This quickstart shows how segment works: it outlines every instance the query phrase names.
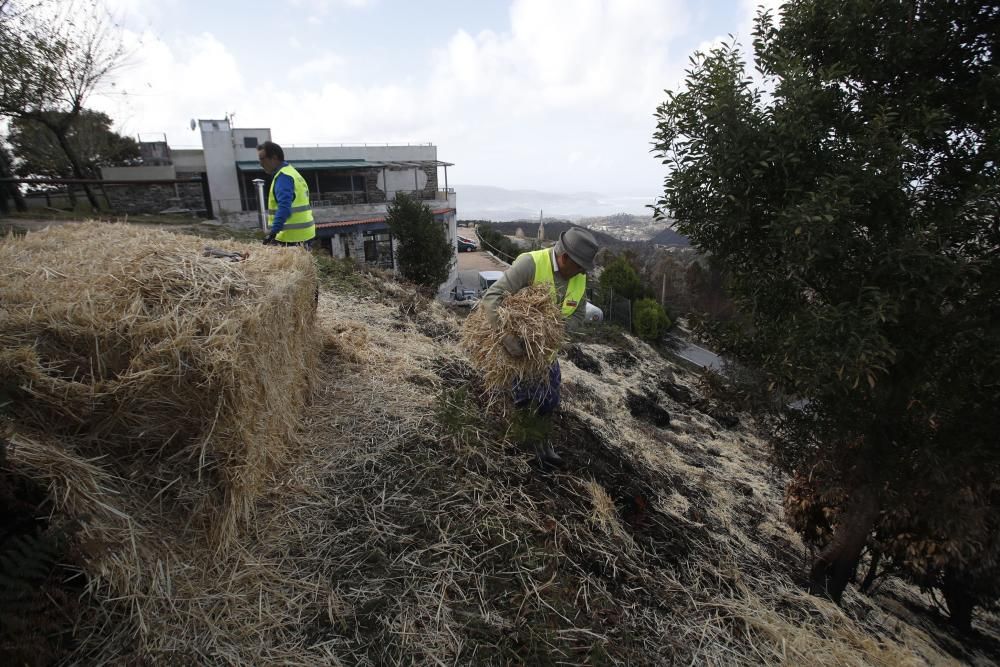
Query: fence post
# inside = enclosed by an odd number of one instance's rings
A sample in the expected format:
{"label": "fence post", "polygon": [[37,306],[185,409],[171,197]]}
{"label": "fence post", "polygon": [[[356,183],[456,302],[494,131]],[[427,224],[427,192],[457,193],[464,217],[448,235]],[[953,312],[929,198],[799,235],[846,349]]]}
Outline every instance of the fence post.
{"label": "fence post", "polygon": [[257,191],[258,211],[259,219],[261,227],[265,234],[267,234],[267,219],[266,206],[264,194],[264,190],[265,180],[258,178],[252,181]]}

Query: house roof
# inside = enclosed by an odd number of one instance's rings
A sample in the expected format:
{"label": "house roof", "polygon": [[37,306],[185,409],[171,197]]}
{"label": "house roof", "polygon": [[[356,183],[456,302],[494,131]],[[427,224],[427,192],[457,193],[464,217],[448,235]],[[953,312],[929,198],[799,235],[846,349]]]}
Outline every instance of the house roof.
{"label": "house roof", "polygon": [[[404,168],[409,169],[430,166],[436,167],[441,166],[453,166],[453,163],[436,160],[394,161],[373,161],[362,159],[329,159],[325,160],[288,160],[298,171],[374,168]],[[253,160],[235,162],[239,171],[263,171],[259,163]]]}

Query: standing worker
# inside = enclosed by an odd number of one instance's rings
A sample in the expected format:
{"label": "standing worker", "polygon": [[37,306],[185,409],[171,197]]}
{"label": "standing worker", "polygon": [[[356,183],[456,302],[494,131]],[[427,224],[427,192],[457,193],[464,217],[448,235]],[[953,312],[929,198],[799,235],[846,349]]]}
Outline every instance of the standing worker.
{"label": "standing worker", "polygon": [[[497,308],[506,296],[534,284],[554,285],[553,300],[560,305],[564,321],[575,326],[585,322],[586,302],[586,272],[592,270],[598,246],[591,232],[575,227],[562,233],[557,243],[551,248],[524,253],[517,257],[511,267],[483,295],[481,302],[485,317],[495,328],[498,323]],[[560,399],[561,371],[557,360],[553,360],[546,380],[537,384],[517,383],[513,388],[514,402],[520,423],[536,423],[535,428],[523,429],[524,437],[533,448],[541,466],[561,467],[564,461],[555,451],[550,441],[551,427],[551,415],[558,406]],[[517,336],[510,334],[503,338],[503,344],[508,354],[516,358],[526,355],[523,343]]]}
{"label": "standing worker", "polygon": [[268,199],[268,233],[263,242],[265,245],[302,246],[308,249],[316,234],[310,202],[308,185],[299,172],[286,161],[281,146],[271,141],[266,141],[257,146],[259,162],[266,173],[273,176]]}

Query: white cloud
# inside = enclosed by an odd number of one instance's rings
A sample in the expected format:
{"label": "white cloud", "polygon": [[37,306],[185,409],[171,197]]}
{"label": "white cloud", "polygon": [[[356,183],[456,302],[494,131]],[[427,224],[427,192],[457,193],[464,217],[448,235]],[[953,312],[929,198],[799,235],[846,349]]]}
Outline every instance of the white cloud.
{"label": "white cloud", "polygon": [[[514,0],[507,25],[475,33],[458,29],[436,50],[423,54],[424,78],[357,82],[345,69],[345,54],[322,51],[295,68],[292,76],[269,81],[235,58],[231,49],[209,32],[168,43],[150,33],[129,35],[138,45],[136,65],[121,73],[116,89],[129,94],[108,96],[100,101],[127,132],[166,131],[173,145],[198,143],[199,137],[186,129],[189,117],[219,117],[235,110],[239,126],[270,127],[276,140],[285,143],[432,141],[439,146],[439,158],[457,163],[450,181],[543,189],[646,192],[659,190],[664,169],[649,153],[655,106],[664,100],[663,90],[679,85],[689,53],[672,47],[692,24],[682,0],[581,0],[571,3],[554,0]],[[332,1],[298,3],[316,14],[345,3]],[[140,3],[148,0],[116,0]]]}
{"label": "white cloud", "polygon": [[332,52],[328,51],[303,63],[293,65],[289,74],[289,80],[293,82],[308,82],[314,85],[317,80],[327,77],[333,74],[347,62],[344,58]]}
{"label": "white cloud", "polygon": [[[374,0],[288,0],[288,4],[297,8],[306,7],[317,14],[324,15],[328,13],[333,9],[338,8],[358,9],[370,6],[374,4]],[[140,0],[117,0],[120,1],[142,1]]]}
{"label": "white cloud", "polygon": [[[116,76],[114,86],[94,96],[90,106],[104,110],[116,119],[119,130],[131,134],[143,132],[168,132],[175,138],[186,125],[189,118],[204,115],[219,116],[244,94],[246,88],[240,68],[235,58],[219,40],[209,33],[189,36],[170,46],[150,32],[136,33],[126,31],[124,35],[126,47],[130,53],[129,60]],[[199,141],[180,134],[178,144],[190,144]]]}

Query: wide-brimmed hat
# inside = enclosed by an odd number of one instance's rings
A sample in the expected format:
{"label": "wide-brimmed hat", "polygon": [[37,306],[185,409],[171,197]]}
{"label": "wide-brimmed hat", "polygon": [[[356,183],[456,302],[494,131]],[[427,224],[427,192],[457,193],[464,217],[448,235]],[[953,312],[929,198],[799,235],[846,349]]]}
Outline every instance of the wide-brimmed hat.
{"label": "wide-brimmed hat", "polygon": [[598,243],[590,232],[580,228],[574,227],[560,234],[557,252],[564,252],[569,255],[571,259],[585,271],[591,271],[594,267],[594,260],[598,250]]}

